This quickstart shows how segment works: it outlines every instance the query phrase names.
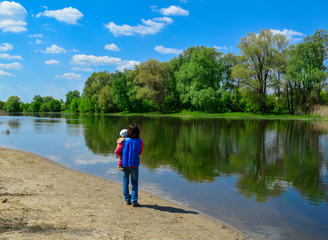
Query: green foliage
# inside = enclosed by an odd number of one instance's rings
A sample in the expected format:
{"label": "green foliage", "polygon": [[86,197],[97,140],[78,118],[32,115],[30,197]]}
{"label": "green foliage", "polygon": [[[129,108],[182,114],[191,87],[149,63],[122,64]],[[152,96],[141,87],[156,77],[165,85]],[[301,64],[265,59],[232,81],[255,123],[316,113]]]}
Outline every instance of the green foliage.
{"label": "green foliage", "polygon": [[53,99],[48,103],[48,108],[49,112],[60,112],[61,110],[61,102],[59,100]]}
{"label": "green foliage", "polygon": [[82,113],[93,113],[95,108],[94,106],[94,102],[93,101],[92,102],[90,98],[86,97],[82,97],[80,101],[79,110]]}
{"label": "green foliage", "polygon": [[242,83],[245,87],[250,89],[254,94],[258,95],[257,100],[260,106],[260,110],[265,113],[266,111],[266,102],[267,92],[269,85],[269,81],[272,76],[272,69],[275,69],[280,63],[288,42],[286,36],[279,34],[275,34],[270,30],[261,30],[259,34],[249,33],[247,37],[242,38],[238,46],[243,54],[239,65],[236,65],[234,71],[234,76],[242,79]]}
{"label": "green foliage", "polygon": [[111,78],[113,74],[109,73],[106,71],[103,72],[93,73],[92,74],[87,80],[84,85],[84,88],[82,93],[82,97],[92,99],[90,100],[97,101],[98,99],[98,95],[103,87],[104,87],[109,84]]}
{"label": "green foliage", "polygon": [[80,97],[80,92],[77,90],[73,90],[75,91],[70,91],[65,95],[66,97],[65,105],[67,109],[68,108],[69,110],[70,106],[70,105],[73,99],[75,98],[79,99]]}
{"label": "green foliage", "polygon": [[105,113],[108,112],[113,112],[116,110],[115,106],[113,102],[113,99],[112,92],[109,86],[107,84],[105,87],[101,89],[99,94],[98,97],[98,104],[100,108],[101,112]]}
{"label": "green foliage", "polygon": [[17,96],[12,96],[10,97],[9,97],[5,105],[5,110],[8,112],[12,113],[16,112],[20,112],[21,111],[20,107],[21,101],[19,97]]}
{"label": "green foliage", "polygon": [[328,105],[328,92],[326,89],[324,92],[323,90],[320,94],[320,100],[321,104],[326,105]]}
{"label": "green foliage", "polygon": [[220,89],[222,80],[222,72],[225,66],[217,60],[221,58],[222,54],[218,52],[213,48],[207,48],[202,46],[200,47],[195,47],[189,48],[179,57],[182,59],[182,63],[175,75],[177,82],[177,89],[180,95],[180,98],[186,109],[205,110],[212,111],[217,108],[218,98],[220,94]]}
{"label": "green foliage", "polygon": [[77,113],[79,112],[80,98],[73,98],[70,104],[70,106],[69,110],[72,112]]}
{"label": "green foliage", "polygon": [[111,83],[111,92],[113,104],[116,106],[119,111],[131,111],[131,101],[129,91],[130,90],[129,85],[131,85],[131,79],[128,78],[128,74],[127,72],[123,73],[119,72],[116,72],[114,77]]}
{"label": "green foliage", "polygon": [[21,102],[20,107],[21,111],[24,112],[29,112],[30,110],[30,103],[25,103]]}
{"label": "green foliage", "polygon": [[0,102],[0,110],[4,110],[5,102],[1,101]]}
{"label": "green foliage", "polygon": [[157,60],[150,59],[136,67],[136,73],[134,81],[136,88],[136,99],[145,99],[149,100],[152,104],[154,108],[158,108],[162,112],[164,107],[165,91],[165,87],[168,81],[168,74],[167,63],[164,62],[162,63]]}
{"label": "green foliage", "polygon": [[319,31],[317,30],[313,36],[306,37],[304,42],[291,47],[289,54],[289,59],[287,62],[287,68],[288,90],[290,102],[292,106],[292,112],[309,112],[311,107],[316,104],[320,103],[320,94],[326,82],[328,75],[325,63],[328,57],[328,32],[323,30]]}
{"label": "green foliage", "polygon": [[44,102],[43,98],[39,95],[35,95],[30,105],[30,110],[28,111],[33,112],[40,112],[41,108],[41,106]]}

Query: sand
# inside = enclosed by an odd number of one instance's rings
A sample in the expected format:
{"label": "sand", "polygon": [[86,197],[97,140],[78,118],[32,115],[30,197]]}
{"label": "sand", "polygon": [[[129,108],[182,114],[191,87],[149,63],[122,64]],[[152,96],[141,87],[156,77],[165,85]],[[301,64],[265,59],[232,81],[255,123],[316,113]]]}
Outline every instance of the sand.
{"label": "sand", "polygon": [[139,191],[139,201],[141,206],[137,208],[126,205],[123,199],[121,185],[101,178],[76,171],[32,153],[9,149],[0,148],[0,239],[40,239],[44,240],[51,239],[167,239],[246,239],[241,233],[234,229],[217,221],[211,219],[195,211],[160,198],[144,191]]}

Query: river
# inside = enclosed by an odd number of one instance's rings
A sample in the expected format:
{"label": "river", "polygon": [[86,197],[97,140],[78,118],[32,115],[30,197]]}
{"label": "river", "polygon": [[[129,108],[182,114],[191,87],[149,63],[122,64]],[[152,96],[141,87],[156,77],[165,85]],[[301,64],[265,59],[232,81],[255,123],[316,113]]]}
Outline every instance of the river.
{"label": "river", "polygon": [[[140,187],[159,196],[179,203],[233,226],[253,239],[328,239],[328,123],[292,120],[267,120],[233,119],[150,117],[85,116],[64,114],[21,116],[0,116],[0,146],[33,152],[77,170],[96,175],[117,182],[121,182],[121,172],[115,169],[118,161],[114,153],[119,132],[133,122],[139,125],[144,143],[144,152],[141,157],[140,178]],[[142,195],[139,202],[142,204]]]}

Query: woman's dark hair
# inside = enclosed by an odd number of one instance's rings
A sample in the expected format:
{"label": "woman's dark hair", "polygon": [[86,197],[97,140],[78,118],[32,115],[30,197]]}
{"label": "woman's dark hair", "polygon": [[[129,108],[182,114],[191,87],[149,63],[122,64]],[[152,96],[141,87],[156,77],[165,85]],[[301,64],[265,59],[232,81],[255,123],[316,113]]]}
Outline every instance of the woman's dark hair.
{"label": "woman's dark hair", "polygon": [[136,139],[140,137],[140,132],[139,127],[135,124],[130,124],[128,128],[127,137],[134,139]]}

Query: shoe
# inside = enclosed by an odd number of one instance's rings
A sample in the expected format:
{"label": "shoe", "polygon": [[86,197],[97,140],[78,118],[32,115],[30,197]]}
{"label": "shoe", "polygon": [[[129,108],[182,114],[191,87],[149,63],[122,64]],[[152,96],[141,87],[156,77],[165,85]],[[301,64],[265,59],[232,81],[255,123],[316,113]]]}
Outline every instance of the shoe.
{"label": "shoe", "polygon": [[131,202],[126,202],[127,205],[131,205]]}
{"label": "shoe", "polygon": [[131,205],[134,207],[139,207],[141,205],[138,203],[134,204]]}

